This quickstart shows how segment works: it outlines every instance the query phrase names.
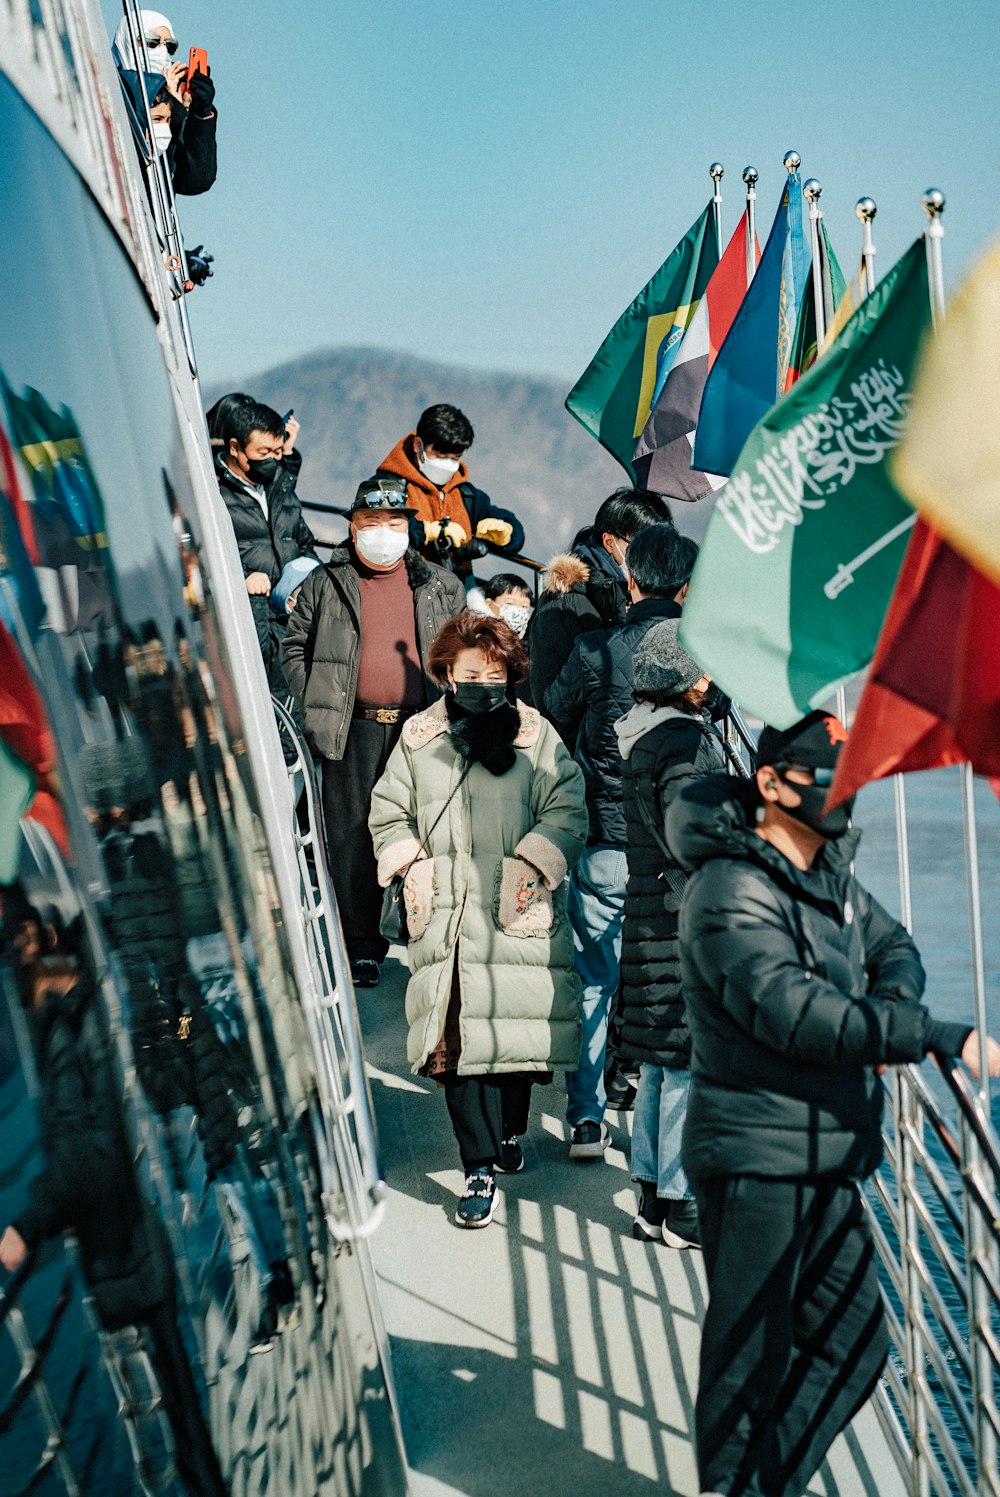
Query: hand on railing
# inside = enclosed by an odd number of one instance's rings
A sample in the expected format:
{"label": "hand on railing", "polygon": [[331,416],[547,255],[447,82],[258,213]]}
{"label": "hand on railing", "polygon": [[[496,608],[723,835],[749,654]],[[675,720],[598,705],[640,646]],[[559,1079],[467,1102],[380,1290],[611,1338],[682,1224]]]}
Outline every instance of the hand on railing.
{"label": "hand on railing", "polygon": [[[982,1067],[978,1032],[974,1029],[968,1037],[959,1058],[968,1068],[974,1078],[978,1081],[984,1072]],[[1000,1043],[990,1036],[986,1036],[985,1076],[1000,1077]]]}

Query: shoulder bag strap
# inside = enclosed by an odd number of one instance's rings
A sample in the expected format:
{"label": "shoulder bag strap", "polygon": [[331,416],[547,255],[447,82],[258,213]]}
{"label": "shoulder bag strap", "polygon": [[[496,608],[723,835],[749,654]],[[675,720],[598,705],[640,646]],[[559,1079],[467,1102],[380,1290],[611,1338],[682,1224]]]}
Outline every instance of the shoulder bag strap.
{"label": "shoulder bag strap", "polygon": [[459,779],[432,825],[423,839],[417,853],[399,876],[400,878],[405,879],[409,872],[425,851],[427,844],[464,781],[470,772],[474,762],[470,759],[463,770]]}

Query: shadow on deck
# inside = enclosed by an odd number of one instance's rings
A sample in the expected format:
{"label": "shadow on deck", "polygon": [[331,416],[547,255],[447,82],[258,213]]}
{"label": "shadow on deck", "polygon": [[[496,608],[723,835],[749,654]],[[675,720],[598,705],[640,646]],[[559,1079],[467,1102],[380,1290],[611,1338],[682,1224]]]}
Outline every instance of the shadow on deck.
{"label": "shadow on deck", "polygon": [[[489,1497],[537,1492],[553,1497],[612,1492],[618,1497],[658,1493],[688,1497],[699,1492],[691,1436],[705,1280],[699,1255],[635,1241],[630,1236],[634,1197],[628,1174],[628,1115],[608,1114],[613,1140],[604,1164],[569,1162],[562,1081],[535,1089],[524,1173],[500,1178],[503,1199],[490,1228],[464,1233],[451,1220],[463,1179],[442,1093],[433,1083],[410,1075],[405,1059],[404,966],[388,961],[379,988],[358,993],[384,1167],[391,1196],[386,1221],[372,1242],[394,1362],[414,1497],[452,1493]],[[871,1409],[865,1409],[809,1487],[827,1497],[895,1497],[904,1490]]]}

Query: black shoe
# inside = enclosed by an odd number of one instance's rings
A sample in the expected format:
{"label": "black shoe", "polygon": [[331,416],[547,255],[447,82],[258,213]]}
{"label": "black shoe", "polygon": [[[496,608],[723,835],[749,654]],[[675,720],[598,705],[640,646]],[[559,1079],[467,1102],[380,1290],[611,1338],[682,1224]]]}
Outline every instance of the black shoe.
{"label": "black shoe", "polygon": [[618,1112],[633,1111],[637,1090],[636,1086],[625,1071],[618,1069],[606,1081],[607,1107]]}
{"label": "black shoe", "polygon": [[370,988],[375,987],[380,981],[380,965],[376,960],[368,958],[357,958],[350,961],[351,976],[355,987]]}
{"label": "black shoe", "polygon": [[465,1191],[456,1208],[455,1221],[464,1228],[479,1228],[487,1226],[492,1220],[499,1197],[493,1172],[488,1166],[473,1171],[467,1175]]}
{"label": "black shoe", "polygon": [[524,1169],[525,1162],[522,1147],[517,1137],[502,1140],[500,1158],[495,1167],[502,1173],[517,1173]]}
{"label": "black shoe", "polygon": [[664,1202],[666,1209],[661,1228],[663,1241],[667,1245],[676,1249],[701,1248],[700,1228],[696,1203],[692,1200],[674,1200]]}
{"label": "black shoe", "polygon": [[573,1160],[591,1160],[602,1159],[610,1141],[610,1132],[603,1122],[586,1121],[572,1129],[569,1157]]}
{"label": "black shoe", "polygon": [[632,1236],[639,1241],[662,1241],[662,1229],[669,1203],[657,1197],[655,1183],[646,1181],[639,1182],[641,1192],[636,1216],[633,1221]]}

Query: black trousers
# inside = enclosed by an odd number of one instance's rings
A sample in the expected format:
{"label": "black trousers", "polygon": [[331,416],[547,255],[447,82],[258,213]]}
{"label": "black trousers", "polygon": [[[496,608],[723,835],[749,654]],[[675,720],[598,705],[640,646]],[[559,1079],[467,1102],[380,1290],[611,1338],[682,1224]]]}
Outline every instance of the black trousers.
{"label": "black trousers", "polygon": [[350,959],[371,958],[381,962],[389,949],[379,930],[383,894],[377,882],[376,863],[368,822],[372,792],[401,733],[403,723],[388,725],[356,718],[350,724],[343,760],[323,760],[322,785],[323,809],[331,874]]}
{"label": "black trousers", "polygon": [[479,1166],[494,1164],[499,1158],[503,1139],[526,1133],[527,1129],[533,1078],[528,1074],[463,1076],[450,1071],[441,1077],[445,1092],[450,1117],[458,1144],[463,1167],[467,1172]]}
{"label": "black trousers", "polygon": [[710,1300],[702,1333],[700,1375],[695,1420],[700,1485],[703,1491],[770,1497],[799,1497],[832,1443],[873,1391],[886,1360],[888,1343],[871,1239],[857,1185],[846,1179],[822,1176],[793,1179],[738,1176],[691,1181],[698,1205]]}

